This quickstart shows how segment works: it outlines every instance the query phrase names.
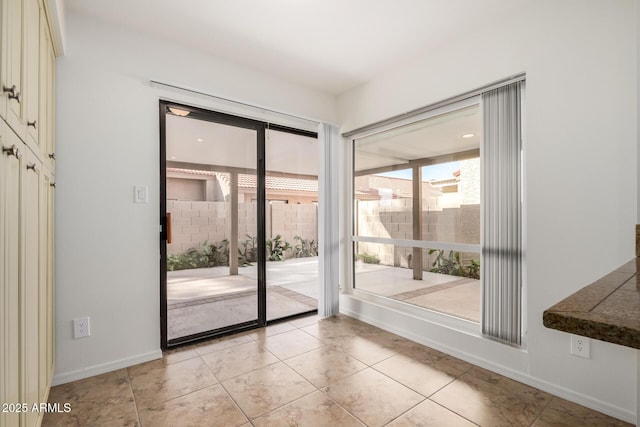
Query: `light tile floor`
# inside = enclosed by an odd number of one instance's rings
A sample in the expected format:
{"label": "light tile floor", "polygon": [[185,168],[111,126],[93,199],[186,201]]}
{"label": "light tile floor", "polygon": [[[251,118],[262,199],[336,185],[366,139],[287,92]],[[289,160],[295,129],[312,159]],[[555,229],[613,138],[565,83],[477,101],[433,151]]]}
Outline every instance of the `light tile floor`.
{"label": "light tile floor", "polygon": [[341,315],[320,321],[315,316],[278,324],[259,330],[166,352],[163,359],[51,388],[50,403],[71,403],[71,413],[45,414],[43,426],[298,426],[495,426],[630,426],[625,423],[480,368],[348,317]]}

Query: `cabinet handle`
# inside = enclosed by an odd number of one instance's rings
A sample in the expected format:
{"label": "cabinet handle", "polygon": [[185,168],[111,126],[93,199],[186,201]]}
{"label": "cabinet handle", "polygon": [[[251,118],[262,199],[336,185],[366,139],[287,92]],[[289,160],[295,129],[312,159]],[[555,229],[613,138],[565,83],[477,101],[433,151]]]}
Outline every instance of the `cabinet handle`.
{"label": "cabinet handle", "polygon": [[14,99],[19,103],[21,103],[21,95],[17,90],[16,86],[14,84],[12,87],[8,87],[3,85],[3,92],[8,94],[8,98],[10,99]]}
{"label": "cabinet handle", "polygon": [[2,146],[2,150],[3,154],[7,154],[9,156],[14,156],[18,159],[21,159],[22,156],[19,149],[17,148],[15,144],[8,148],[4,146]]}
{"label": "cabinet handle", "polygon": [[50,182],[50,187],[55,188],[56,188],[56,184],[57,183],[53,182],[51,184]]}
{"label": "cabinet handle", "polygon": [[52,153],[48,154],[48,157],[51,159],[55,160],[56,158],[56,157],[55,153]]}
{"label": "cabinet handle", "polygon": [[31,164],[27,164],[26,169],[28,170],[32,170],[37,173],[40,171],[36,168],[36,163],[29,163]]}
{"label": "cabinet handle", "polygon": [[27,125],[28,127],[31,126],[35,129],[37,129],[37,120],[35,120],[31,122],[27,121]]}

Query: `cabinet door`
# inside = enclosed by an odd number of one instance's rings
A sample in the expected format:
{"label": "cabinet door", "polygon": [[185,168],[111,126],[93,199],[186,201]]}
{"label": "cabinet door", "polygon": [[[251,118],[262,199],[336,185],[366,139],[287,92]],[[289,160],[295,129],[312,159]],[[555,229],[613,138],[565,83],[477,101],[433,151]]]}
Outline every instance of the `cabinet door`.
{"label": "cabinet door", "polygon": [[[42,166],[33,152],[27,149],[25,155],[25,161],[23,167],[23,211],[22,218],[23,276],[21,292],[22,322],[22,382],[23,386],[21,400],[31,406],[38,403],[40,395],[39,364],[40,356],[39,339],[40,279],[42,275],[40,259],[41,249],[41,223],[40,219],[42,211],[40,204],[42,202],[41,189]],[[24,425],[31,427],[37,425],[39,417],[38,413],[29,411],[25,414]]]}
{"label": "cabinet door", "polygon": [[[18,225],[20,220],[20,196],[22,176],[24,146],[15,134],[0,119],[0,144],[4,150],[14,147],[19,151],[3,151],[0,160],[0,279],[2,286],[0,296],[0,349],[1,353],[0,362],[0,402],[11,404],[21,403],[20,388],[20,290],[20,266],[19,249],[20,229]],[[0,427],[18,426],[19,416],[18,412],[0,412]]]}
{"label": "cabinet door", "polygon": [[[23,63],[22,57],[23,45],[23,0],[2,0],[3,17],[2,26],[3,52],[3,62],[4,72],[2,76],[0,102],[6,102],[6,121],[23,141],[27,126],[23,121],[23,71],[22,67]],[[10,91],[12,93],[5,92],[5,89]]]}
{"label": "cabinet door", "polygon": [[47,303],[46,310],[46,379],[47,394],[53,378],[55,363],[55,277],[54,273],[55,259],[54,253],[55,243],[55,218],[54,214],[55,206],[55,181],[49,181],[47,191],[48,191],[46,221],[47,225],[46,240],[47,251],[46,260],[46,299]]}
{"label": "cabinet door", "polygon": [[23,54],[24,62],[24,75],[25,81],[24,90],[25,114],[24,119],[26,123],[26,142],[41,158],[45,149],[39,145],[39,134],[37,129],[39,120],[39,86],[40,31],[41,9],[38,0],[24,0],[24,50]]}
{"label": "cabinet door", "polygon": [[50,266],[48,260],[53,254],[50,252],[51,248],[49,244],[49,207],[50,202],[49,199],[52,195],[50,188],[52,182],[50,175],[46,173],[42,173],[40,183],[39,200],[39,247],[40,251],[39,260],[39,269],[40,273],[38,282],[39,308],[38,344],[39,346],[39,375],[38,398],[38,402],[46,402],[50,383],[50,346],[49,337],[50,313],[49,270]]}
{"label": "cabinet door", "polygon": [[6,66],[8,62],[8,50],[6,46],[6,37],[8,33],[6,22],[7,16],[8,0],[0,0],[0,118],[6,120],[7,113],[6,108],[6,96],[2,90],[2,86],[6,81],[6,75],[7,71]]}
{"label": "cabinet door", "polygon": [[55,169],[54,101],[55,79],[55,57],[53,45],[47,23],[46,17],[42,10],[40,32],[40,102],[39,123],[38,127],[40,142],[45,153],[44,160],[52,171]]}

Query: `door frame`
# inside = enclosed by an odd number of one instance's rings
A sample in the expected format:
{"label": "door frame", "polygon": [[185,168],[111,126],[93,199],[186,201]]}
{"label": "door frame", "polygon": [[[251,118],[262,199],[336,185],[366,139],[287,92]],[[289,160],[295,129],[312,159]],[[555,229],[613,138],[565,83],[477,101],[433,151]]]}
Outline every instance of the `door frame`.
{"label": "door frame", "polygon": [[205,109],[167,100],[159,99],[160,151],[160,175],[160,207],[159,211],[160,235],[159,241],[160,247],[160,317],[161,349],[166,350],[170,348],[266,326],[269,323],[285,320],[308,314],[309,312],[295,314],[282,319],[277,319],[267,322],[266,303],[267,293],[266,284],[266,244],[257,244],[257,319],[203,332],[168,340],[167,293],[167,235],[166,170],[166,116],[170,107],[188,111],[191,118],[254,130],[257,137],[256,169],[257,179],[257,229],[256,238],[257,242],[266,242],[266,161],[265,157],[266,145],[266,133],[267,129],[275,130],[309,137],[318,138],[317,133]]}

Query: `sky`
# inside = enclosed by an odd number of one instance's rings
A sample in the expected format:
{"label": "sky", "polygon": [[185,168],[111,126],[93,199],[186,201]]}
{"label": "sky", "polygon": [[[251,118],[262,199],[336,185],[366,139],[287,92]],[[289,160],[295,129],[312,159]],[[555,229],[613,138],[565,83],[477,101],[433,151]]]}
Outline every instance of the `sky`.
{"label": "sky", "polygon": [[[429,166],[422,167],[423,181],[437,180],[453,178],[453,172],[460,168],[460,162],[451,162]],[[403,170],[381,173],[376,175],[397,178],[411,179],[412,175],[412,169],[405,169]]]}

